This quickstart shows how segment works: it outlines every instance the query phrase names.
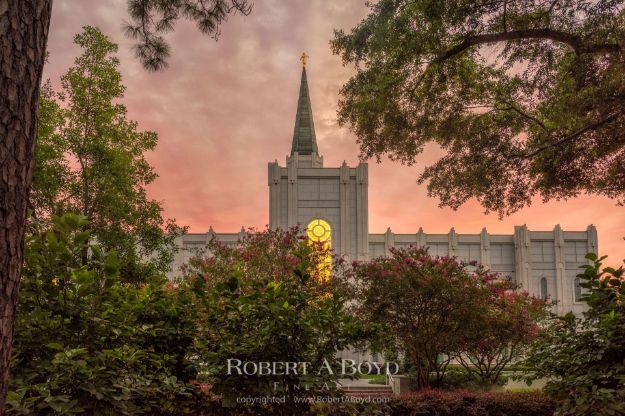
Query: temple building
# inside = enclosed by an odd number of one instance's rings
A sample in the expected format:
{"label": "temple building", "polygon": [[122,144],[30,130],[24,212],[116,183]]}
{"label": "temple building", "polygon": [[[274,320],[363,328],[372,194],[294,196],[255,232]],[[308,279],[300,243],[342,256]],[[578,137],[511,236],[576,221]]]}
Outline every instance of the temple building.
{"label": "temple building", "polygon": [[[475,261],[515,281],[532,294],[557,300],[556,313],[572,311],[578,315],[585,309],[580,300],[581,290],[577,276],[581,265],[587,264],[586,252],[597,252],[597,232],[593,224],[580,231],[563,231],[559,225],[548,231],[529,230],[525,225],[515,226],[510,234],[490,234],[485,228],[473,234],[459,234],[452,227],[447,234],[429,234],[421,228],[412,233],[393,233],[390,228],[383,234],[370,234],[368,226],[368,163],[350,166],[345,163],[337,167],[326,167],[316,140],[312,108],[308,86],[304,54],[301,82],[290,155],[282,166],[277,160],[268,164],[269,210],[269,225],[271,229],[299,226],[307,229],[308,237],[329,244],[336,254],[345,256],[351,260],[364,260],[388,255],[392,247],[428,247],[432,255],[456,257],[464,261]],[[178,238],[179,251],[173,265],[173,273],[191,257],[194,249],[204,247],[212,238],[234,245],[246,232],[216,233],[212,228],[206,233],[190,233]]]}

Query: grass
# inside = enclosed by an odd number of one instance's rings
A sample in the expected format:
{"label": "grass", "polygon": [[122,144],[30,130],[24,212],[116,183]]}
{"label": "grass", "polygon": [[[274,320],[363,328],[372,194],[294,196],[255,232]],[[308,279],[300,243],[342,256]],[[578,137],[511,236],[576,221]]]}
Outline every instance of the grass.
{"label": "grass", "polygon": [[369,384],[378,384],[385,385],[386,383],[386,375],[370,375],[370,376],[366,378],[369,378]]}
{"label": "grass", "polygon": [[515,388],[507,389],[506,391],[512,392],[515,393],[532,393],[542,390],[539,388],[527,387],[525,388]]}

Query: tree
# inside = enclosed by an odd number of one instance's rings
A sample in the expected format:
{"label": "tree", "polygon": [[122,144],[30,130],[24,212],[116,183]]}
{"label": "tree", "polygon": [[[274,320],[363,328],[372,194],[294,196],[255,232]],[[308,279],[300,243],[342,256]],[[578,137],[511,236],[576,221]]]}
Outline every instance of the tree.
{"label": "tree", "polygon": [[[340,367],[336,352],[364,340],[368,333],[364,325],[349,310],[349,289],[343,273],[333,273],[330,279],[318,266],[326,254],[321,246],[309,244],[297,229],[287,230],[268,230],[248,233],[236,246],[223,245],[213,240],[209,245],[210,255],[198,257],[192,261],[183,281],[191,286],[196,298],[194,307],[198,314],[196,337],[197,352],[193,354],[207,380],[224,399],[224,404],[234,404],[234,397],[285,395],[289,415],[297,409],[307,408],[308,404],[295,401],[294,396],[307,396],[315,392],[336,390],[335,380],[340,378]],[[273,374],[245,374],[242,370],[246,362],[309,363],[305,372],[299,365],[297,374],[285,370],[282,364]],[[237,359],[232,364],[228,373],[229,359]]]}
{"label": "tree", "polygon": [[540,333],[538,324],[546,315],[546,302],[519,291],[515,284],[481,267],[470,270],[461,262],[452,257],[431,257],[425,249],[411,247],[407,249],[393,249],[391,257],[355,264],[354,277],[360,315],[370,324],[383,325],[388,336],[381,342],[396,346],[416,369],[416,381],[419,388],[429,386],[431,372],[435,373],[437,386],[441,384],[448,364],[455,359],[471,374],[486,384],[496,384],[504,367],[513,359],[519,357],[526,347]]}
{"label": "tree", "polygon": [[[34,214],[40,221],[69,212],[89,218],[92,234],[103,247],[117,250],[124,278],[135,282],[140,281],[156,270],[163,272],[169,268],[175,252],[174,239],[179,230],[173,221],[168,221],[165,230],[159,202],[147,198],[145,189],[157,176],[145,158],[144,153],[155,148],[157,141],[157,133],[138,131],[136,122],[126,119],[126,107],[120,103],[125,91],[119,71],[119,61],[115,56],[118,47],[97,29],[87,26],[73,41],[84,50],[62,79],[62,93],[54,93],[49,82],[44,85],[40,99],[40,119],[31,203]],[[82,260],[87,261],[86,250]]]}
{"label": "tree", "polygon": [[548,315],[546,302],[523,291],[519,291],[517,286],[509,282],[494,282],[490,277],[486,280],[491,291],[490,295],[482,298],[488,302],[482,310],[483,312],[475,321],[466,323],[475,327],[465,326],[462,336],[461,348],[455,357],[468,373],[479,380],[482,385],[495,385],[499,382],[502,371],[513,361],[524,356],[530,346],[541,333],[541,325],[546,319]]}
{"label": "tree", "polygon": [[[27,207],[34,166],[35,140],[37,132],[39,97],[49,27],[52,10],[52,0],[0,0],[0,105],[0,332],[0,412],[4,409],[8,384],[13,325],[23,258],[23,246]],[[197,23],[201,32],[214,36],[218,34],[220,26],[231,13],[250,13],[248,0],[129,0],[128,4],[134,28],[130,22],[128,33],[138,39],[137,54],[149,70],[163,67],[169,51],[161,34],[172,30],[175,22],[182,17]]]}
{"label": "tree", "polygon": [[342,55],[345,64],[354,63],[358,72],[342,87],[338,113],[340,124],[349,124],[356,134],[363,157],[388,157],[411,165],[429,142],[440,148],[445,154],[420,174],[419,183],[427,182],[429,195],[439,197],[441,205],[457,208],[474,196],[485,209],[507,215],[531,203],[532,197],[539,195],[544,200],[574,197],[582,192],[607,196],[621,202],[625,202],[625,51],[624,0],[497,0],[493,1],[381,0],[371,6],[371,14],[347,34],[337,30],[332,45],[334,53]]}
{"label": "tree", "polygon": [[354,280],[357,291],[358,314],[370,324],[384,325],[388,337],[381,342],[397,346],[416,369],[416,380],[418,387],[428,387],[430,382],[430,373],[436,372],[437,384],[441,382],[447,366],[459,350],[464,339],[464,328],[475,330],[475,323],[481,315],[486,304],[484,300],[490,290],[481,283],[481,278],[468,272],[452,257],[431,257],[425,249],[410,248],[406,249],[393,249],[390,257],[354,264]]}
{"label": "tree", "polygon": [[529,380],[544,378],[549,380],[543,390],[558,401],[559,405],[556,415],[569,416],[579,415],[598,416],[625,414],[625,270],[622,266],[617,269],[608,267],[602,268],[602,262],[606,257],[597,258],[595,254],[591,253],[586,256],[592,263],[585,266],[582,274],[578,275],[582,280],[581,286],[586,290],[582,297],[589,307],[581,320],[570,313],[563,317],[554,317],[551,325],[541,336],[533,348],[524,364],[533,372]]}

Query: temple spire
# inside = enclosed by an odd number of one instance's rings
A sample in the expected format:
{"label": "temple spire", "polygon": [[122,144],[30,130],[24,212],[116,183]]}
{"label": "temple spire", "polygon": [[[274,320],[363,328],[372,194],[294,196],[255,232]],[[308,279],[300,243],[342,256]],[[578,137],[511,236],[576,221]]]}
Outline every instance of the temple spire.
{"label": "temple spire", "polygon": [[300,59],[302,63],[302,72],[297,111],[294,130],[291,153],[292,156],[296,151],[300,155],[310,155],[313,153],[319,155],[316,139],[311,105],[307,81],[306,66],[308,55],[303,53]]}

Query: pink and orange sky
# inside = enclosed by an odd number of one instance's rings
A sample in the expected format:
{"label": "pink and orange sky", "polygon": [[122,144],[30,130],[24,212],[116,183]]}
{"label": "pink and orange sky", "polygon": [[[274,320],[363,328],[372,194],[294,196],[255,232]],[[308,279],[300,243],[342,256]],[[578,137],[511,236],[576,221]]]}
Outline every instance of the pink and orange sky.
{"label": "pink and orange sky", "polygon": [[[335,28],[350,29],[368,13],[363,0],[258,0],[250,17],[234,16],[224,25],[219,42],[199,33],[192,24],[182,21],[168,37],[172,50],[169,68],[157,73],[147,73],[133,56],[132,43],[124,37],[121,27],[126,17],[126,0],[55,0],[48,48],[51,55],[44,75],[58,87],[60,78],[80,51],[71,41],[84,25],[97,26],[120,46],[121,69],[127,89],[125,100],[131,118],[138,121],[141,129],[159,132],[159,146],[148,157],[161,177],[149,188],[151,196],[163,202],[166,217],[175,217],[179,224],[190,226],[190,232],[206,232],[211,224],[216,232],[238,232],[241,226],[263,228],[268,222],[267,162],[277,159],[283,164],[291,145],[301,67],[299,56],[303,50],[309,54],[308,77],[318,144],[326,166],[338,166],[344,159],[351,165],[358,163],[358,148],[353,134],[345,127],[337,126],[336,113],[339,88],[352,74],[352,68],[343,68],[340,58],[331,54],[329,43]],[[483,226],[493,233],[512,233],[514,224],[527,224],[531,230],[551,230],[558,222],[564,230],[584,230],[591,222],[598,227],[600,253],[610,255],[610,264],[619,264],[624,255],[625,209],[604,197],[586,196],[567,201],[544,204],[537,200],[532,206],[502,220],[495,214],[486,215],[474,200],[456,211],[438,207],[438,201],[427,196],[425,187],[415,183],[422,166],[437,155],[422,155],[417,166],[408,167],[385,160],[380,164],[370,161],[369,209],[370,233],[382,233],[389,227],[397,233],[415,233],[421,225],[429,233],[447,233],[452,226],[460,233],[479,233]]]}

